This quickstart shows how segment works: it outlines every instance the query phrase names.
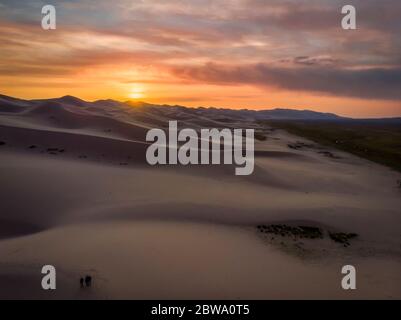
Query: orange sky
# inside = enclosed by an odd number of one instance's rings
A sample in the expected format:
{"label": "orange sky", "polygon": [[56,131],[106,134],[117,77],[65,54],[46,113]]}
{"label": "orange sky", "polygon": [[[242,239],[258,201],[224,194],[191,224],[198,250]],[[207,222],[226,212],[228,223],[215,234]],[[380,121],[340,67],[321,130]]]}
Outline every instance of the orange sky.
{"label": "orange sky", "polygon": [[[49,98],[70,94],[90,101],[99,99],[140,100],[151,103],[262,109],[281,108],[308,109],[355,117],[401,116],[401,77],[398,15],[401,11],[401,5],[396,0],[391,8],[356,0],[358,15],[366,17],[356,30],[348,32],[339,28],[341,17],[338,13],[341,1],[323,1],[318,5],[313,1],[305,1],[302,10],[294,1],[222,0],[207,6],[196,1],[132,1],[118,0],[111,2],[100,0],[95,5],[89,1],[54,1],[57,11],[57,30],[45,31],[40,28],[40,1],[19,4],[3,0],[0,4],[0,93],[21,98]],[[379,23],[380,16],[372,13],[380,11],[386,12],[386,19]]]}

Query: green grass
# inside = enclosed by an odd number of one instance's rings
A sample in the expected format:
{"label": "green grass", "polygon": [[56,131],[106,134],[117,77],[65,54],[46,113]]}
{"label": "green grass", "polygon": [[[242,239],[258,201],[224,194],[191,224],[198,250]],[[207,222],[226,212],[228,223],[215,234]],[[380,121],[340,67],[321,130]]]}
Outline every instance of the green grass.
{"label": "green grass", "polygon": [[364,120],[332,121],[297,121],[299,120],[287,121],[272,120],[262,122],[273,127],[283,129],[293,134],[307,138],[320,144],[333,147],[390,167],[401,172],[401,123],[377,120],[376,121]]}

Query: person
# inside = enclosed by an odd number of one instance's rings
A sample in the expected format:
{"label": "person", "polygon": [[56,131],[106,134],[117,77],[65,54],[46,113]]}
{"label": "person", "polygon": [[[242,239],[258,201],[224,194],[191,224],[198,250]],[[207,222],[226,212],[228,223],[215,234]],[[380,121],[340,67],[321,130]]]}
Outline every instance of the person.
{"label": "person", "polygon": [[92,281],[92,277],[88,275],[86,275],[85,278],[85,283],[87,287],[91,287]]}
{"label": "person", "polygon": [[82,289],[84,286],[84,279],[82,276],[80,279],[80,285]]}

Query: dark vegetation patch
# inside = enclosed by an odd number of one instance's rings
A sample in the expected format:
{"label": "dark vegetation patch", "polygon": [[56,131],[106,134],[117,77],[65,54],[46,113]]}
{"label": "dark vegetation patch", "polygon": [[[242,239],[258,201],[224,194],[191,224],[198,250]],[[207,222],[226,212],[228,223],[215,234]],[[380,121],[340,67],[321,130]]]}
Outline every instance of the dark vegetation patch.
{"label": "dark vegetation patch", "polygon": [[335,233],[330,233],[329,231],[329,235],[332,240],[336,242],[344,245],[344,247],[346,247],[350,245],[350,240],[357,237],[357,234],[353,233],[341,233],[343,232]]}
{"label": "dark vegetation patch", "polygon": [[[324,230],[318,227],[312,226],[291,226],[283,224],[272,224],[268,225],[258,225],[257,229],[260,233],[267,234],[284,237],[293,238],[293,240],[302,239],[323,239],[325,235]],[[358,235],[355,233],[332,232],[328,232],[330,238],[334,241],[343,245],[346,247],[350,245],[350,240],[356,238]],[[273,236],[270,240],[274,240]]]}
{"label": "dark vegetation patch", "polygon": [[293,227],[285,225],[279,224],[275,224],[271,225],[258,225],[257,227],[260,232],[264,233],[268,233],[276,235],[280,235],[284,237],[287,236],[291,236],[301,238],[307,238],[312,239],[323,238],[323,234],[320,228],[316,227],[304,226]]}
{"label": "dark vegetation patch", "polygon": [[64,153],[65,151],[65,149],[53,148],[47,148],[47,150],[46,150],[48,154],[54,155],[58,155],[60,153]]}
{"label": "dark vegetation patch", "polygon": [[312,144],[309,144],[301,142],[295,142],[297,143],[292,143],[287,145],[290,149],[299,150],[301,150],[305,148],[313,148],[316,146]]}
{"label": "dark vegetation patch", "polygon": [[258,132],[255,132],[254,135],[255,139],[261,141],[266,141],[267,139],[266,135],[262,133]]}
{"label": "dark vegetation patch", "polygon": [[398,171],[401,171],[401,121],[371,120],[356,120],[326,121],[318,120],[312,121],[300,120],[286,121],[270,120],[261,123],[277,128],[283,129],[293,134],[307,138],[319,144],[336,148],[381,164],[386,165]]}
{"label": "dark vegetation patch", "polygon": [[340,159],[342,158],[338,156],[333,154],[332,152],[328,151],[320,151],[317,153],[324,155],[326,157],[334,159]]}

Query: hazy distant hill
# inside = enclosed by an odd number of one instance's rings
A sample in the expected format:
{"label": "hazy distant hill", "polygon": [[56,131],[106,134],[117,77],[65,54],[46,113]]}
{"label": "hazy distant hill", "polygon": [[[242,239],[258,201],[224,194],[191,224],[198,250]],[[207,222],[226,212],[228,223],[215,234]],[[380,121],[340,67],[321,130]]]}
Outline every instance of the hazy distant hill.
{"label": "hazy distant hill", "polygon": [[299,119],[323,120],[331,119],[329,120],[338,119],[343,118],[335,114],[329,113],[324,113],[307,110],[280,109],[267,110],[259,111],[258,114],[268,118],[277,119]]}
{"label": "hazy distant hill", "polygon": [[[90,102],[69,95],[58,98],[44,99],[26,100],[0,95],[0,112],[8,112],[12,113],[17,112],[34,107],[40,107],[63,106],[69,108],[77,108],[92,112],[134,112],[136,110],[140,110],[149,114],[163,116],[172,119],[183,120],[190,119],[196,115],[207,118],[211,120],[223,122],[234,122],[240,120],[246,120],[250,121],[261,120],[353,120],[350,118],[342,117],[332,113],[325,113],[308,110],[299,110],[278,108],[270,110],[259,110],[239,109],[241,110],[207,107],[191,108],[177,105],[173,106],[169,105],[157,105],[144,102],[135,102],[129,101],[125,102],[121,102],[109,99]],[[391,119],[381,119],[385,121],[399,121],[400,117]]]}

